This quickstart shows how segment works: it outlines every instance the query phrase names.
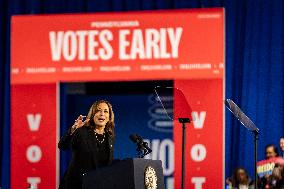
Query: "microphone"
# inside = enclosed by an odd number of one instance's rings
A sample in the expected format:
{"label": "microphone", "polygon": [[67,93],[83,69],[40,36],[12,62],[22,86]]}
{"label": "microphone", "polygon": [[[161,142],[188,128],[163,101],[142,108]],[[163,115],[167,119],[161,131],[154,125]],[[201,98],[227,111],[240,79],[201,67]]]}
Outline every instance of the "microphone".
{"label": "microphone", "polygon": [[131,134],[129,137],[133,142],[137,144],[139,150],[144,150],[144,152],[145,150],[144,155],[146,155],[152,152],[152,151],[149,147],[147,142],[144,142],[142,137],[137,134]]}
{"label": "microphone", "polygon": [[143,140],[139,135],[135,134],[131,134],[129,137],[132,141],[138,145],[139,151],[141,149],[145,149],[143,144]]}
{"label": "microphone", "polygon": [[139,143],[140,142],[136,134],[132,134],[128,136],[130,137],[129,138],[135,143]]}
{"label": "microphone", "polygon": [[143,138],[137,134],[136,135],[137,137],[142,144],[144,148],[149,152],[147,153],[151,153],[152,151],[148,145],[148,143],[144,141],[143,142]]}

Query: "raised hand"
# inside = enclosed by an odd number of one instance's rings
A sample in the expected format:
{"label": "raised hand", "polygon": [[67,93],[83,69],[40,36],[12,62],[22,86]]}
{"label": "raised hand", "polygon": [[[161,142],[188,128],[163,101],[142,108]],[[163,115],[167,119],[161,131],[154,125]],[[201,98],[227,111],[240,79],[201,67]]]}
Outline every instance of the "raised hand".
{"label": "raised hand", "polygon": [[77,129],[85,125],[90,119],[89,118],[83,121],[83,120],[86,116],[81,115],[79,116],[78,117],[75,121],[71,128],[71,134]]}

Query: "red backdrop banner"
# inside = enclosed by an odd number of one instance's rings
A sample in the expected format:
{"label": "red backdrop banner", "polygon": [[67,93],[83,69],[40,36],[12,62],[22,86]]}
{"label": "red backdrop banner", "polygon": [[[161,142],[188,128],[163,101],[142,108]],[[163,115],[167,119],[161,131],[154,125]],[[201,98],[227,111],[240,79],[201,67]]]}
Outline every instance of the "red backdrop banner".
{"label": "red backdrop banner", "polygon": [[[224,152],[223,110],[224,56],[224,11],[221,7],[211,9],[202,9],[167,11],[155,11],[111,13],[16,16],[12,16],[11,51],[12,116],[11,123],[11,183],[12,189],[27,188],[27,184],[31,183],[41,188],[55,188],[58,171],[56,165],[58,160],[56,146],[58,139],[56,121],[59,116],[56,112],[57,107],[56,98],[57,91],[55,83],[64,82],[109,81],[166,80],[174,80],[174,85],[183,91],[186,99],[197,119],[187,126],[186,166],[186,188],[222,188],[224,166],[223,162]],[[175,122],[174,127],[175,157],[175,187],[180,189],[181,163],[181,125]],[[175,110],[182,104],[181,99],[175,96],[174,103]]]}
{"label": "red backdrop banner", "polygon": [[[185,188],[190,189],[213,188],[223,188],[223,180],[224,158],[223,154],[224,142],[224,132],[223,127],[224,123],[223,96],[223,79],[205,79],[203,80],[176,80],[174,83],[175,87],[180,89],[185,95],[185,101],[176,95],[174,99],[174,112],[183,106],[181,100],[191,108],[192,112],[186,117],[193,117],[193,121],[189,124],[186,125],[186,138],[185,157],[186,161],[185,174]],[[182,125],[175,121],[174,126],[175,160],[175,188],[180,188],[181,184],[182,138]]]}
{"label": "red backdrop banner", "polygon": [[98,81],[115,80],[175,79],[196,78],[223,78],[224,26],[224,20],[223,9],[218,8],[214,9],[202,9],[178,11],[139,12],[123,13],[112,13],[65,15],[19,16],[12,16],[12,83],[46,83],[60,81],[85,81],[94,80]]}
{"label": "red backdrop banner", "polygon": [[12,98],[11,107],[11,188],[16,189],[23,188],[28,188],[29,184],[33,184],[33,187],[45,189],[56,188],[57,176],[57,142],[58,134],[56,104],[56,84],[33,85],[25,84],[21,85],[13,85],[11,89]]}

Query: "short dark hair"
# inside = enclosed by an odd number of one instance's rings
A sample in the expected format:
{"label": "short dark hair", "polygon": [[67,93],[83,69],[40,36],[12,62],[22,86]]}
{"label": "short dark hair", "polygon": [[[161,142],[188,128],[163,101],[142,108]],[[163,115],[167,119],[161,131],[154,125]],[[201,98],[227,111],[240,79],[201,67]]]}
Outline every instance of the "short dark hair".
{"label": "short dark hair", "polygon": [[[272,147],[274,151],[276,154],[277,157],[279,156],[278,148],[276,147],[276,145],[273,144],[268,144],[268,145],[266,145],[266,147],[265,147],[265,154],[267,150],[269,147]],[[266,155],[266,154],[265,155]]]}

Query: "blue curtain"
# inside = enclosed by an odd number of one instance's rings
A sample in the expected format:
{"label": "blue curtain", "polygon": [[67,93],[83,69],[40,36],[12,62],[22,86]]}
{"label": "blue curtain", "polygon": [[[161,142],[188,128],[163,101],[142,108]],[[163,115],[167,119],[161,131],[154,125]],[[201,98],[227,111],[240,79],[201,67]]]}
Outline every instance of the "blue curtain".
{"label": "blue curtain", "polygon": [[[283,86],[283,54],[284,46],[283,42],[284,26],[284,14],[283,10],[284,6],[284,1],[232,1],[226,7],[226,44],[226,97],[230,97],[240,105],[243,110],[254,122],[260,131],[258,154],[258,160],[264,159],[264,149],[267,144],[271,143],[279,146],[279,139],[283,134],[284,125],[283,118]],[[242,165],[247,168],[252,176],[253,170],[253,135],[238,123],[227,110],[226,115],[226,174],[228,175],[236,165]]]}
{"label": "blue curtain", "polygon": [[[284,29],[284,1],[280,0],[205,0],[105,0],[101,1],[89,0],[50,0],[46,1],[40,0],[1,0],[0,5],[0,103],[0,133],[1,139],[0,146],[1,170],[0,181],[3,189],[9,189],[10,170],[9,167],[10,149],[9,144],[10,138],[10,84],[10,20],[12,15],[23,14],[38,14],[88,12],[146,10],[193,8],[218,7],[225,7],[226,15],[226,97],[233,99],[254,122],[260,128],[259,149],[259,160],[264,158],[264,146],[269,143],[273,143],[277,145],[279,139],[283,134],[284,127],[283,112],[283,95],[284,85],[283,81]],[[248,169],[251,176],[253,176],[253,135],[240,125],[226,109],[226,143],[225,148],[226,164],[226,176],[230,175],[233,169],[237,166],[241,165]]]}

